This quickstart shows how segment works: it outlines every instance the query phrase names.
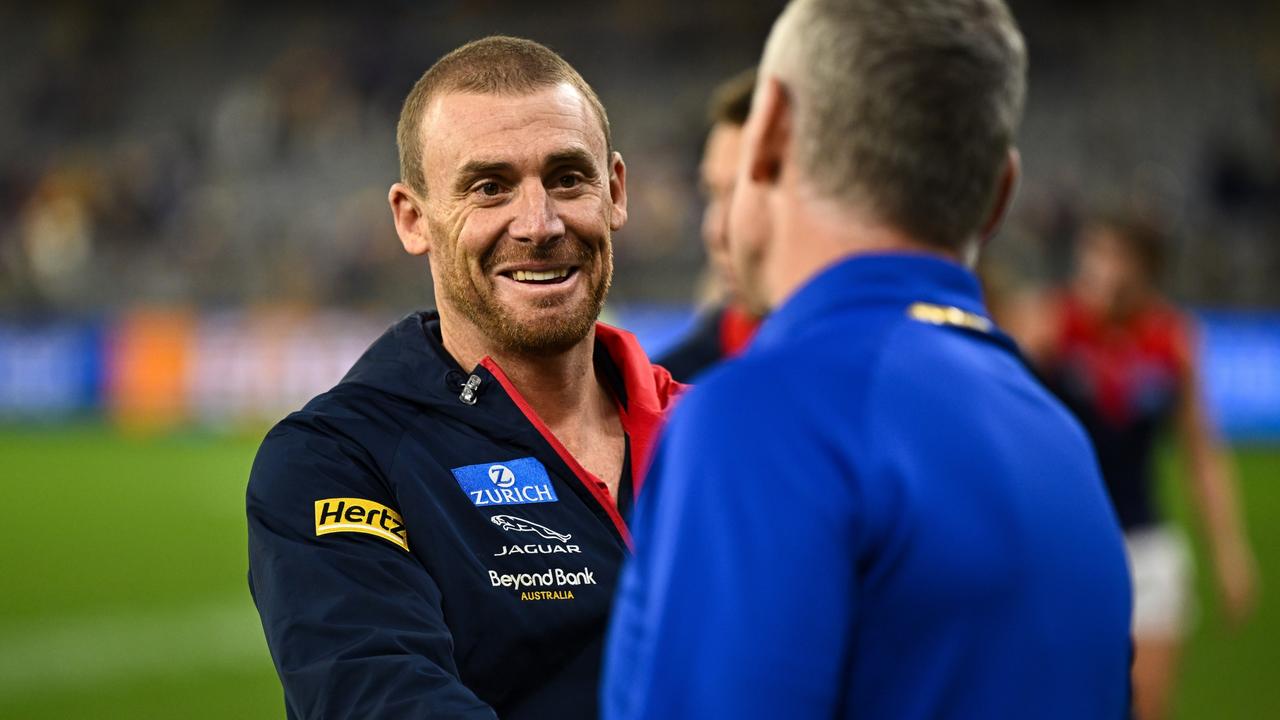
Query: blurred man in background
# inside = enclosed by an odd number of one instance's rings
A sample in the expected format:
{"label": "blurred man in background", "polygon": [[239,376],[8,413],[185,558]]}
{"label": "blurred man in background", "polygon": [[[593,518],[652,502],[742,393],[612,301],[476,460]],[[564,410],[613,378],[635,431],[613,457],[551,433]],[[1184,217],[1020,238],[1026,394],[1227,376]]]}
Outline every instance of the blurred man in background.
{"label": "blurred man in background", "polygon": [[666,371],[651,366],[632,335],[596,323],[612,277],[611,234],[627,221],[626,166],[612,147],[606,111],[582,77],[553,51],[527,40],[491,36],[448,53],[421,77],[405,101],[398,130],[402,179],[388,193],[397,233],[409,254],[428,255],[438,312],[412,313],[376,341],[340,384],[271,430],[255,460],[248,492],[250,583],[292,717],[594,718],[605,620],[630,533],[625,523],[659,418],[675,387]]}
{"label": "blurred man in background", "polygon": [[759,317],[741,305],[726,240],[728,213],[739,157],[743,125],[749,113],[757,73],[753,67],[725,81],[714,91],[708,110],[711,129],[707,137],[699,170],[701,191],[705,202],[701,232],[708,260],[712,300],[711,306],[702,312],[692,330],[656,362],[668,369],[676,380],[687,383],[714,364],[740,353],[751,339],[759,323]]}
{"label": "blurred man in background", "polygon": [[1157,439],[1172,419],[1197,499],[1193,504],[1206,529],[1224,609],[1237,626],[1247,617],[1256,599],[1255,561],[1243,528],[1235,480],[1223,447],[1205,411],[1191,320],[1166,301],[1158,289],[1166,243],[1162,230],[1148,221],[1116,217],[1092,224],[1080,237],[1075,275],[1068,286],[1016,308],[1011,329],[1052,388],[1079,417],[1093,441],[1107,489],[1124,531],[1134,587],[1134,701],[1140,720],[1159,720],[1168,716],[1180,651],[1192,610],[1190,591],[1191,556],[1184,535],[1163,520],[1157,505],[1154,467]]}
{"label": "blurred man in background", "polygon": [[1122,539],[1083,429],[1023,366],[1013,345],[987,318],[970,264],[1009,204],[1019,167],[1012,143],[1024,100],[1025,48],[1015,22],[1000,0],[798,0],[788,6],[770,34],[744,138],[728,237],[737,278],[758,307],[773,308],[747,352],[707,374],[673,414],[636,513],[636,553],[626,568],[611,628],[604,693],[606,716],[614,718],[1123,718],[1128,708],[1130,595]]}

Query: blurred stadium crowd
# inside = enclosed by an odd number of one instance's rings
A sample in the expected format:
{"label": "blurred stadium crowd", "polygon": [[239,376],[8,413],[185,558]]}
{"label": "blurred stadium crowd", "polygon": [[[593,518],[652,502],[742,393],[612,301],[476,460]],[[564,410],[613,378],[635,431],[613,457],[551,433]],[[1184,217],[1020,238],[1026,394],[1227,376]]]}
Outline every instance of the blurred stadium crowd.
{"label": "blurred stadium crowd", "polygon": [[[717,81],[750,63],[781,3],[637,1],[543,5],[501,2],[248,3],[229,0],[189,0],[182,2],[97,3],[89,2],[9,3],[0,13],[0,210],[0,310],[7,314],[88,313],[146,303],[220,307],[267,303],[405,310],[429,302],[425,269],[401,254],[383,199],[397,171],[393,132],[401,98],[420,72],[444,50],[474,36],[497,31],[527,35],[548,43],[585,71],[610,110],[618,146],[629,160],[634,220],[619,238],[616,302],[689,302],[703,261],[697,238],[696,162],[704,129],[704,96]],[[1099,206],[1136,208],[1164,219],[1177,241],[1172,282],[1176,297],[1199,305],[1268,306],[1280,305],[1280,242],[1280,79],[1280,7],[1264,0],[1213,3],[1039,0],[1013,3],[1032,48],[1031,96],[1021,142],[1027,176],[1014,217],[993,255],[1016,276],[1055,277],[1065,270],[1072,233],[1084,214]]]}
{"label": "blurred stadium crowd", "polygon": [[[0,5],[0,255],[0,416],[40,416],[107,407],[115,414],[181,418],[232,415],[272,418],[332,383],[387,321],[432,302],[426,266],[400,249],[384,198],[398,171],[393,129],[403,97],[420,73],[446,49],[496,31],[545,41],[583,71],[609,109],[616,144],[628,161],[630,221],[615,241],[617,270],[607,318],[636,332],[652,351],[675,337],[704,290],[697,165],[707,126],[706,97],[718,82],[753,63],[782,2],[648,0],[540,5],[492,0],[474,2],[252,3],[241,0],[111,3],[65,1]],[[1258,312],[1280,303],[1280,73],[1280,4],[1260,0],[1206,4],[1160,0],[1012,2],[1032,49],[1030,99],[1020,140],[1025,176],[1011,219],[989,252],[986,273],[993,296],[1065,276],[1076,230],[1097,211],[1137,212],[1159,221],[1173,239],[1168,290],[1192,307]],[[1206,359],[1212,405],[1234,407],[1227,430],[1280,432],[1280,375],[1258,355],[1280,359],[1280,321],[1212,324]]]}

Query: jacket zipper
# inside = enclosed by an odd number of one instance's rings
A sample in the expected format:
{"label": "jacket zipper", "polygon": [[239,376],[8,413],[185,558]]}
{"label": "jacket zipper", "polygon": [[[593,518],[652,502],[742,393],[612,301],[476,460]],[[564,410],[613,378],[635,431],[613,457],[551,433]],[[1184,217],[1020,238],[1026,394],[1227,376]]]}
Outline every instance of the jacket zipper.
{"label": "jacket zipper", "polygon": [[481,383],[481,379],[478,375],[472,374],[465,382],[458,399],[463,403],[470,406],[476,404],[477,400],[477,391]]}

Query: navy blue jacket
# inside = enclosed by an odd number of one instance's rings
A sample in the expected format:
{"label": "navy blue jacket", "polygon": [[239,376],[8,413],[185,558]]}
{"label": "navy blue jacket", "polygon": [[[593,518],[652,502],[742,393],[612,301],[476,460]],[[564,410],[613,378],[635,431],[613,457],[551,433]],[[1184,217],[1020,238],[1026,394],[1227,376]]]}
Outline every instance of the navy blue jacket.
{"label": "navy blue jacket", "polygon": [[692,383],[705,371],[728,358],[738,355],[748,344],[759,322],[742,311],[727,305],[717,305],[698,316],[692,328],[671,347],[665,351],[656,359],[656,363],[669,371],[674,379],[682,383]]}
{"label": "navy blue jacket", "polygon": [[[617,576],[629,541],[628,528],[605,484],[582,468],[545,427],[491,358],[465,373],[443,348],[435,315],[415,313],[397,324],[371,347],[340,383],[268,432],[253,466],[248,488],[249,582],[292,718],[595,718],[602,638]],[[611,383],[627,435],[629,460],[621,483],[623,512],[629,505],[662,414],[677,386],[663,369],[651,366],[632,335],[598,324],[595,364]]]}
{"label": "navy blue jacket", "polygon": [[986,318],[976,278],[957,264],[922,255],[860,256],[837,264],[810,281],[767,319],[747,353],[706,374],[674,411],[635,514],[636,553],[625,570],[610,632],[604,688],[605,716],[616,720],[706,718],[1010,719],[1117,720],[1126,717],[1128,698],[1130,587],[1120,532],[1087,438],[1078,423],[1030,374],[1011,343]]}

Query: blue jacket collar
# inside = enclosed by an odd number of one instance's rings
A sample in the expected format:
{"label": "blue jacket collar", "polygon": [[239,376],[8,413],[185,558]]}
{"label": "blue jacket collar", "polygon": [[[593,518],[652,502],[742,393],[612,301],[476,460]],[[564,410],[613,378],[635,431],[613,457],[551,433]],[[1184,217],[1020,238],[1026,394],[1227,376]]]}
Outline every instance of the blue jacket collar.
{"label": "blue jacket collar", "polygon": [[753,345],[764,347],[783,341],[813,322],[840,310],[859,306],[909,304],[919,302],[955,307],[983,316],[987,314],[978,280],[974,273],[957,263],[938,256],[922,254],[897,253],[893,254],[861,254],[836,262],[813,277],[770,315],[762,326]]}

